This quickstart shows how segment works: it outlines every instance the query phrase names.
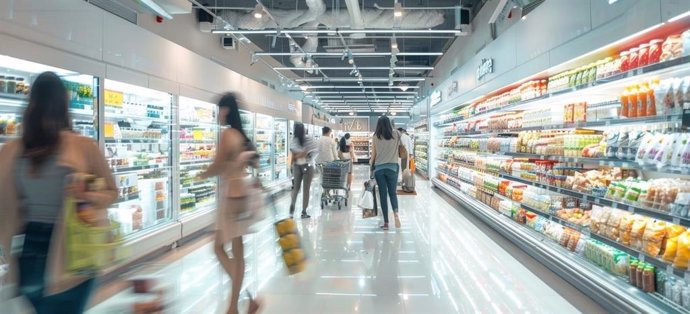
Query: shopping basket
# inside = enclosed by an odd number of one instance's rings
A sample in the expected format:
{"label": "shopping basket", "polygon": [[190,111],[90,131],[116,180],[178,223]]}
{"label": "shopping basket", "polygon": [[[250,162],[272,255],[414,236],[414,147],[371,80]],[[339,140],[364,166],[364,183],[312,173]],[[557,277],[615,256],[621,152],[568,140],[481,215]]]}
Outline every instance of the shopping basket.
{"label": "shopping basket", "polygon": [[[350,168],[350,160],[342,160],[340,161],[327,162],[320,164],[322,176],[321,178],[323,190],[321,200],[321,208],[324,209],[326,205],[336,203],[340,210],[343,206],[347,206],[347,194],[348,190],[347,183],[347,178]],[[344,195],[337,194],[338,190],[344,190]],[[331,191],[337,192],[332,196]]]}

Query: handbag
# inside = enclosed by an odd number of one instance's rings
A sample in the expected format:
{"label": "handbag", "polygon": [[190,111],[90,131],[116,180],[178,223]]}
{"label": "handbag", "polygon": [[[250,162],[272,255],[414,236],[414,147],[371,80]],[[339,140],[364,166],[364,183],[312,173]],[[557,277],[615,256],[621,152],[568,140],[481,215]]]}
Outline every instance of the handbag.
{"label": "handbag", "polygon": [[375,184],[374,180],[369,180],[364,183],[365,188],[359,201],[358,206],[362,208],[362,217],[366,219],[366,218],[377,217],[378,213],[375,196]]}
{"label": "handbag", "polygon": [[401,142],[398,147],[399,154],[399,158],[403,159],[408,158],[408,154],[407,150],[403,144]]}

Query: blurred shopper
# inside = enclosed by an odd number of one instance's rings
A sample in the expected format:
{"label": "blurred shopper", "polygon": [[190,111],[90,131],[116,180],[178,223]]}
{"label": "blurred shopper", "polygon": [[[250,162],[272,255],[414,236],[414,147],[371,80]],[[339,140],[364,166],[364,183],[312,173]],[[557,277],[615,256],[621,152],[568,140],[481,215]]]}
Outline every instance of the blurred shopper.
{"label": "blurred shopper", "polygon": [[309,203],[311,182],[314,174],[314,159],[318,149],[314,140],[306,136],[305,126],[301,123],[295,123],[293,132],[294,136],[290,146],[290,150],[292,154],[292,158],[294,181],[291,198],[290,215],[294,215],[296,200],[303,184],[303,199],[301,217],[305,219],[312,217],[306,213]]}
{"label": "blurred shopper", "polygon": [[[118,192],[113,176],[101,150],[93,140],[74,133],[71,129],[71,119],[68,110],[68,92],[60,78],[51,71],[38,76],[32,87],[28,105],[23,115],[23,132],[21,139],[7,143],[0,152],[0,241],[0,245],[9,253],[14,235],[24,234],[24,239],[18,263],[10,261],[9,283],[17,285],[20,294],[26,297],[34,307],[36,313],[84,313],[94,285],[94,276],[77,276],[65,272],[64,206],[65,194],[89,203],[98,211],[92,214],[99,219],[107,217],[106,209],[116,200]],[[69,178],[78,173],[91,174],[104,179],[105,188],[97,192],[86,192],[83,182],[76,182]]]}
{"label": "blurred shopper", "polygon": [[332,131],[330,127],[324,126],[322,129],[322,137],[317,140],[318,152],[316,159],[316,164],[335,161],[337,158],[337,153],[336,146],[337,146],[332,137]]}
{"label": "blurred shopper", "polygon": [[[243,236],[248,234],[251,226],[254,222],[244,219],[243,214],[249,210],[248,200],[250,187],[246,187],[246,166],[258,167],[258,156],[252,143],[243,129],[241,121],[237,99],[233,93],[223,95],[218,104],[219,109],[218,122],[225,127],[221,135],[216,155],[213,162],[204,173],[200,174],[200,178],[206,178],[216,176],[221,176],[221,185],[219,191],[219,203],[217,212],[216,231],[214,245],[214,251],[222,267],[230,277],[232,282],[230,304],[227,313],[238,313],[239,296],[242,286],[245,273],[245,265]],[[259,303],[250,297],[249,313],[256,313],[260,307]],[[232,259],[228,256],[224,246],[230,242],[232,247]]]}
{"label": "blurred shopper", "polygon": [[402,145],[399,132],[393,129],[390,119],[386,116],[381,116],[378,120],[377,126],[372,141],[372,154],[371,163],[373,171],[379,190],[380,199],[384,221],[383,229],[387,231],[389,227],[388,210],[388,202],[386,198],[388,195],[394,215],[396,228],[400,228],[400,222],[398,212],[397,185],[397,181],[399,170],[399,147]]}
{"label": "blurred shopper", "polygon": [[350,164],[348,175],[348,190],[350,190],[352,185],[353,177],[353,165],[355,158],[353,143],[350,141],[351,136],[348,132],[340,139],[339,146],[339,153],[340,159],[345,160],[349,160]]}
{"label": "blurred shopper", "polygon": [[398,131],[401,135],[400,139],[402,144],[405,148],[407,153],[407,157],[406,155],[405,158],[401,158],[401,173],[409,167],[409,160],[411,159],[413,150],[412,152],[413,147],[411,138],[405,129],[401,128],[396,129],[398,130]]}

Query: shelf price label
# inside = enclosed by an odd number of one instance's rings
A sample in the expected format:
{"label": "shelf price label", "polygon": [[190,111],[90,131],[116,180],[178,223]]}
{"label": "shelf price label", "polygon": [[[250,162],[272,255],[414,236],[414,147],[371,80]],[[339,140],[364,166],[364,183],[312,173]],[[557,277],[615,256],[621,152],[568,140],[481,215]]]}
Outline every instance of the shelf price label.
{"label": "shelf price label", "polygon": [[123,93],[106,89],[104,93],[104,104],[107,106],[116,107],[121,108],[123,104]]}

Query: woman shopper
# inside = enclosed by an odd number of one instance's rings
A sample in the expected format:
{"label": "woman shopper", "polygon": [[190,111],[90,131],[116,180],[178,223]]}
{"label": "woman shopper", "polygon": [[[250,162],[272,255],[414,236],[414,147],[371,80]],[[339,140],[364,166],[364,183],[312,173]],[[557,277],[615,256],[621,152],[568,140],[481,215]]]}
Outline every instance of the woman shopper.
{"label": "woman shopper", "polygon": [[294,136],[291,143],[290,147],[293,169],[294,183],[291,197],[290,216],[294,215],[296,200],[303,184],[303,198],[301,218],[306,219],[311,217],[307,212],[307,208],[309,204],[311,183],[314,175],[314,160],[316,156],[318,148],[316,144],[311,138],[306,136],[304,124],[300,123],[295,123],[293,132]]}
{"label": "woman shopper", "polygon": [[388,202],[386,198],[388,195],[393,210],[396,228],[400,228],[401,225],[398,213],[397,182],[399,167],[399,148],[401,145],[400,134],[394,130],[390,119],[386,116],[381,116],[378,120],[377,125],[372,142],[372,154],[371,163],[376,181],[379,189],[379,195],[385,224],[381,227],[385,230],[389,230],[388,207]]}
{"label": "woman shopper", "polygon": [[350,164],[348,175],[348,190],[350,190],[352,185],[353,177],[353,162],[355,158],[353,146],[352,142],[350,140],[351,134],[347,133],[340,139],[339,146],[339,154],[342,160],[349,160]]}
{"label": "woman shopper", "polygon": [[[252,143],[243,129],[241,121],[237,99],[233,93],[228,93],[222,96],[218,104],[219,110],[219,124],[226,126],[222,132],[216,155],[213,162],[204,173],[198,175],[202,179],[215,176],[221,176],[221,181],[219,204],[217,212],[216,229],[214,244],[214,252],[226,273],[230,276],[232,283],[229,308],[227,313],[238,314],[239,295],[242,287],[245,272],[245,265],[243,236],[248,234],[251,226],[254,222],[243,218],[249,207],[249,189],[246,185],[245,178],[247,165],[258,169],[258,156]],[[260,304],[250,296],[249,313],[255,313],[259,310]],[[228,255],[224,246],[230,242],[232,247],[232,259]]]}
{"label": "woman shopper", "polygon": [[[71,119],[68,110],[68,92],[60,78],[51,71],[38,76],[33,84],[27,107],[23,117],[23,133],[20,139],[6,143],[0,152],[0,239],[0,245],[9,253],[15,235],[24,234],[24,240],[18,262],[12,263],[9,277],[10,283],[17,283],[18,293],[26,297],[38,314],[51,313],[84,313],[94,285],[94,275],[79,276],[65,272],[64,199],[66,194],[92,205],[94,220],[107,218],[106,210],[117,198],[117,188],[112,174],[102,152],[93,140],[74,133],[71,129]],[[90,174],[105,180],[105,188],[99,191],[85,191],[84,182],[78,182],[74,174]]]}

